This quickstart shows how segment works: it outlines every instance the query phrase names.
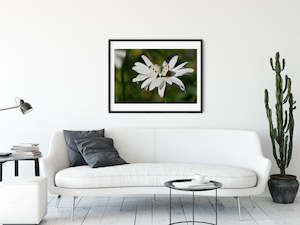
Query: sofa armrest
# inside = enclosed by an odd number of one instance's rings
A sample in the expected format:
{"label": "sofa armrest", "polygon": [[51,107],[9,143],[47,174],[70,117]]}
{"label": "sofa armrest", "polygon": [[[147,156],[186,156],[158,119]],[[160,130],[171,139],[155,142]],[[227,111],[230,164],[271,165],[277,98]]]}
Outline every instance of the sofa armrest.
{"label": "sofa armrest", "polygon": [[264,191],[268,181],[270,173],[272,163],[271,162],[268,158],[262,157],[255,163],[256,165],[256,171],[258,178],[258,182],[256,188],[256,195],[262,194]]}
{"label": "sofa armrest", "polygon": [[50,193],[54,194],[55,182],[55,176],[59,169],[50,158],[46,157],[41,159],[41,165],[42,171],[45,177],[47,178],[48,188],[50,192]]}
{"label": "sofa armrest", "polygon": [[69,162],[66,149],[66,145],[64,137],[62,131],[57,131],[59,132],[54,133],[50,141],[49,149],[47,157],[42,158],[41,161],[41,165],[42,171],[47,179],[48,183],[49,192],[55,194],[55,177],[56,173],[63,169],[68,168],[69,166]]}

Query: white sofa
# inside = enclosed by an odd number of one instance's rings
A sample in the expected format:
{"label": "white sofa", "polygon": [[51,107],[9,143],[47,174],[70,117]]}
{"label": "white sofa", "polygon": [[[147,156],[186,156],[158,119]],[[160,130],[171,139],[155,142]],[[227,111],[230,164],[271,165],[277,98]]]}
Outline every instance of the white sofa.
{"label": "white sofa", "polygon": [[[87,166],[69,167],[69,164],[63,132],[59,131],[54,134],[51,140],[48,156],[42,160],[42,168],[47,178],[50,192],[57,195],[80,196],[94,196],[140,194],[168,194],[168,189],[163,186],[164,181],[181,178],[190,178],[196,173],[207,175],[209,179],[218,181],[223,183],[223,188],[218,191],[219,196],[237,197],[242,196],[252,196],[262,193],[266,185],[269,176],[271,161],[263,156],[259,139],[256,133],[250,131],[230,130],[177,129],[165,129],[115,128],[105,129],[105,136],[113,138],[115,146],[122,157],[131,164],[110,167],[92,168]],[[197,194],[213,195],[215,192],[202,192]]]}

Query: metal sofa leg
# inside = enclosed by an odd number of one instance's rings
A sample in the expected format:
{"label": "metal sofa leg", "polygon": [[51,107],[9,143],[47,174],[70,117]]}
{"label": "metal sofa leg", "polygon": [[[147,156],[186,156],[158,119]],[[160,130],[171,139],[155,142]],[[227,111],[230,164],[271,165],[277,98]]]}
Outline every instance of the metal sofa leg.
{"label": "metal sofa leg", "polygon": [[61,195],[58,195],[56,199],[56,208],[58,208],[60,203],[61,197]]}
{"label": "metal sofa leg", "polygon": [[236,199],[237,203],[238,213],[240,222],[242,220],[241,217],[241,211],[240,198],[238,197],[233,197]]}
{"label": "metal sofa leg", "polygon": [[251,196],[249,196],[250,202],[253,208],[256,208],[255,201],[254,203],[253,196],[249,195]]}
{"label": "metal sofa leg", "polygon": [[75,205],[77,197],[75,196],[73,196],[72,209],[71,219],[73,222],[74,215]]}

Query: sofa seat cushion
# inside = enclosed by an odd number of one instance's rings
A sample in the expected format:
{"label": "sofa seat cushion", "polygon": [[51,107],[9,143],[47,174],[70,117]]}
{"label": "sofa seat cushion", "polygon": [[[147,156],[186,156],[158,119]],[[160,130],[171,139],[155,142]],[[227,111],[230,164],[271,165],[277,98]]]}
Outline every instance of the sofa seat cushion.
{"label": "sofa seat cushion", "polygon": [[211,180],[215,180],[220,182],[223,184],[223,188],[231,189],[242,188],[250,188],[256,186],[257,182],[257,177],[255,172],[251,170],[243,168],[229,166],[186,163],[132,163],[134,164],[129,164],[106,167],[92,168],[85,166],[72,167],[64,169],[58,172],[55,177],[56,186],[64,188],[75,188],[82,189],[97,188],[120,187],[132,187],[163,186],[166,181],[174,179],[192,178],[193,174],[199,174],[206,175]]}

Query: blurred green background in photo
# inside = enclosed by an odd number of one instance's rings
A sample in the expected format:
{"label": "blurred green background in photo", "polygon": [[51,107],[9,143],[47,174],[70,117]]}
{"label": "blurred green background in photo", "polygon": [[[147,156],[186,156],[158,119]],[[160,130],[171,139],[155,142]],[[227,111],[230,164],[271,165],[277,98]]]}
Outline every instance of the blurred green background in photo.
{"label": "blurred green background in photo", "polygon": [[[197,78],[196,74],[197,70],[197,49],[117,49],[115,52],[115,103],[197,103]],[[180,90],[179,86],[175,84],[169,85],[168,83],[165,90],[164,98],[161,98],[158,94],[157,87],[152,91],[141,89],[141,85],[144,81],[136,82],[131,81],[139,74],[132,69],[135,62],[145,63],[141,57],[143,55],[147,56],[153,64],[157,64],[161,66],[164,60],[168,63],[173,56],[178,55],[178,60],[175,67],[181,63],[188,62],[185,68],[190,68],[194,69],[194,72],[178,77],[185,85],[185,91]],[[116,53],[122,53],[121,55]]]}

